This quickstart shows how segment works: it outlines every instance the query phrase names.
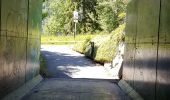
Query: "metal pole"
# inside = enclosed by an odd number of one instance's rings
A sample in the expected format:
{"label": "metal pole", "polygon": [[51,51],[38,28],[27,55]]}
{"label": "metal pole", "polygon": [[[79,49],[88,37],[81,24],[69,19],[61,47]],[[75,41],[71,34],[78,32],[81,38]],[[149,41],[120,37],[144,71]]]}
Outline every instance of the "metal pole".
{"label": "metal pole", "polygon": [[76,34],[76,21],[75,23],[75,27],[74,38],[75,40]]}

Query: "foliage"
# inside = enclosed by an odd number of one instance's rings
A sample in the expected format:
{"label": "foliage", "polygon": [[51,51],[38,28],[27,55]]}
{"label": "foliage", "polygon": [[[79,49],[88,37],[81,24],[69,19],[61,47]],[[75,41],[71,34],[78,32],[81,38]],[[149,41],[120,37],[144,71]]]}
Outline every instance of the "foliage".
{"label": "foliage", "polygon": [[[107,62],[111,62],[116,53],[117,48],[118,44],[122,41],[124,41],[124,34],[125,24],[121,25],[113,31],[109,35],[105,35],[97,36],[91,39],[90,41],[82,43],[82,44],[80,43],[75,45],[73,50],[83,53],[87,56],[92,58],[93,59],[98,62],[102,63]],[[92,57],[91,56],[91,52],[92,48],[91,47],[90,42],[94,42],[95,46],[94,44],[94,51]],[[79,49],[80,46],[81,46],[83,47],[80,47],[84,49]]]}
{"label": "foliage", "polygon": [[123,0],[115,0],[114,2],[111,0],[98,0],[99,2],[99,6],[97,7],[98,11],[97,9],[99,16],[98,14],[99,18],[99,22],[102,28],[105,32],[109,33],[119,26],[121,23],[122,25],[122,20],[123,22],[125,18],[124,14],[125,16],[126,8],[126,3],[123,2]]}
{"label": "foliage", "polygon": [[42,9],[42,19],[44,19],[48,16],[48,12],[44,9],[43,11]]}
{"label": "foliage", "polygon": [[85,40],[82,42],[80,42],[76,43],[73,49],[74,50],[80,53],[85,53],[86,48],[88,45],[91,39],[91,37],[87,37],[86,40]]}
{"label": "foliage", "polygon": [[76,0],[77,5],[77,9],[79,9],[80,15],[80,20],[81,32],[84,33],[89,32],[93,33],[97,30],[102,30],[99,23],[98,22],[98,15],[96,7],[98,6],[98,4],[97,0]]}
{"label": "foliage", "polygon": [[45,18],[45,24],[43,28],[45,31],[45,33],[56,35],[65,34],[63,35],[73,34],[75,30],[74,29],[73,15],[73,11],[75,10],[79,11],[79,17],[80,15],[79,22],[78,24],[77,22],[77,32],[78,34],[83,33],[100,33],[102,30],[103,32],[102,33],[109,33],[115,29],[124,22],[125,16],[126,16],[125,12],[126,8],[126,2],[123,0],[79,0],[48,0],[46,5],[46,9],[48,9],[48,15],[46,11],[43,11],[43,18]]}
{"label": "foliage", "polygon": [[74,4],[71,0],[49,0],[48,3],[48,11],[49,15],[47,19],[45,20],[47,20],[44,29],[45,27],[45,33],[53,34],[54,35],[62,33],[67,34],[73,32],[71,31],[73,27],[74,26],[72,22],[73,22],[72,19],[72,15],[74,8],[75,5]]}
{"label": "foliage", "polygon": [[96,52],[95,60],[98,62],[104,63],[105,62],[111,62],[112,60],[115,56],[118,44],[122,41],[124,41],[125,36],[124,34],[125,24],[121,25],[113,31],[111,33],[109,36],[109,39],[105,40],[107,41],[102,42],[102,44],[98,46],[98,48]]}
{"label": "foliage", "polygon": [[121,43],[119,42],[124,41],[125,37],[124,31],[125,27],[125,24],[123,24],[118,27],[118,28],[111,32],[111,35],[112,33],[114,37],[117,37],[115,38],[118,43]]}
{"label": "foliage", "polygon": [[109,40],[102,43],[98,48],[96,52],[95,60],[98,62],[104,63],[105,62],[111,62],[114,56],[115,56],[117,43],[112,36],[111,36]]}

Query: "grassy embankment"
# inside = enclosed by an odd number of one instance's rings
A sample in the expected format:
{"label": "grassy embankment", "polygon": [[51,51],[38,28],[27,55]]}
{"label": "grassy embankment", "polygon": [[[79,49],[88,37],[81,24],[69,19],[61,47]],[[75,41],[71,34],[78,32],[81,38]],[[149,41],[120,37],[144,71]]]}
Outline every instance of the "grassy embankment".
{"label": "grassy embankment", "polygon": [[[116,54],[117,48],[119,43],[123,40],[124,40],[124,31],[125,25],[120,25],[120,26],[109,34],[99,35],[77,35],[75,39],[74,38],[73,36],[42,36],[41,39],[41,43],[44,44],[64,45],[70,44],[74,44],[74,46],[73,50],[74,50],[83,54],[97,62],[101,63],[110,62],[112,61]],[[91,42],[94,42],[94,51],[92,54],[91,51],[92,51]]]}
{"label": "grassy embankment", "polygon": [[[90,38],[86,38],[86,40],[80,43],[76,43],[74,46],[73,50],[75,50],[76,51],[84,54],[88,57],[89,57],[95,61],[100,63],[111,62],[115,56],[116,54],[117,48],[119,43],[124,40],[124,31],[125,25],[120,25],[119,27],[108,35],[101,35],[94,37]],[[95,52],[91,53],[92,49],[91,44],[90,42],[94,42],[94,51]]]}

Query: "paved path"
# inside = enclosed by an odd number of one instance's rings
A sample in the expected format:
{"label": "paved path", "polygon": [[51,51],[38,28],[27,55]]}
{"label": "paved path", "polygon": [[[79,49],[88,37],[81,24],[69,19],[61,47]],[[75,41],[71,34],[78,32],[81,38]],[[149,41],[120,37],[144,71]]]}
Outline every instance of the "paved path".
{"label": "paved path", "polygon": [[[44,80],[33,89],[27,95],[22,98],[22,100],[130,100],[119,87],[116,83],[117,82],[113,83],[109,81],[104,80],[100,80],[100,78],[104,78],[109,79],[111,78],[103,68],[101,65],[96,64],[90,60],[85,58],[84,56],[69,49],[69,47],[63,46],[42,46],[42,52],[45,56],[47,60],[47,63],[48,69],[52,74],[53,75],[49,78],[44,79]],[[85,79],[87,78],[96,78],[94,79]]]}
{"label": "paved path", "polygon": [[45,57],[47,61],[48,70],[51,74],[51,77],[56,78],[87,78],[104,79],[114,79],[114,77],[112,77],[104,67],[91,61],[91,60],[84,57],[85,56],[81,54],[74,51],[68,46],[56,46],[44,45],[41,47],[42,53]]}
{"label": "paved path", "polygon": [[50,78],[52,79],[47,79],[42,82],[27,95],[21,100],[130,100],[120,89],[117,85],[108,81],[93,80],[81,79],[54,79]]}

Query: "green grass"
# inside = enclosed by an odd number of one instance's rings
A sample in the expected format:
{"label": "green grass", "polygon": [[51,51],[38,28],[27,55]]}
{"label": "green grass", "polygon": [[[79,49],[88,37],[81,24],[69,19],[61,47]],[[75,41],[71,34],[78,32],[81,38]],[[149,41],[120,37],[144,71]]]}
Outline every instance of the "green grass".
{"label": "green grass", "polygon": [[103,42],[102,44],[97,47],[97,51],[95,51],[95,59],[94,57],[95,61],[102,63],[106,62],[110,62],[114,59],[112,58],[115,57],[116,49],[117,45],[117,41],[114,40],[116,39],[111,36],[113,35],[110,35],[110,39],[108,39],[108,40]]}
{"label": "green grass", "polygon": [[[84,54],[88,57],[92,58],[93,59],[97,62],[101,63],[110,62],[112,61],[116,54],[116,52],[118,45],[121,41],[124,41],[124,31],[125,25],[122,25],[120,26],[115,30],[109,34],[105,35],[99,35],[94,37],[90,39],[90,38],[85,41],[81,43],[76,43],[74,46],[73,50],[77,51]],[[91,51],[92,49],[90,43],[90,42],[94,42],[94,51],[92,55],[91,56]]]}
{"label": "green grass", "polygon": [[59,45],[63,45],[74,44],[76,42],[82,42],[86,40],[88,38],[92,38],[96,36],[97,35],[91,35],[86,34],[82,35],[77,35],[74,40],[74,36],[41,36],[41,44],[50,44]]}
{"label": "green grass", "polygon": [[78,42],[74,44],[74,46],[73,50],[83,54],[84,52],[85,54],[85,50],[91,39],[91,37],[87,37],[83,42]]}

